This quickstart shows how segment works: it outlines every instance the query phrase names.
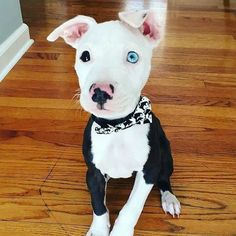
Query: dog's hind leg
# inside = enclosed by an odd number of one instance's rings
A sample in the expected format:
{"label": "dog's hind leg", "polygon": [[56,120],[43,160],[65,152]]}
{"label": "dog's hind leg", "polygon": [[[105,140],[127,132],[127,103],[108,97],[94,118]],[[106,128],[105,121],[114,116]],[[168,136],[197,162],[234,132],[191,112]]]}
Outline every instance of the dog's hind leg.
{"label": "dog's hind leg", "polygon": [[160,147],[161,163],[161,167],[159,175],[157,182],[157,186],[159,187],[161,193],[161,197],[162,207],[165,213],[170,213],[174,218],[176,214],[179,218],[181,207],[180,203],[173,193],[171,188],[170,177],[172,175],[173,169],[173,160],[171,152],[170,144],[168,140],[165,135],[164,131],[160,127]]}
{"label": "dog's hind leg", "polygon": [[106,207],[105,199],[107,181],[100,171],[94,167],[90,167],[87,172],[87,183],[89,191],[90,191],[93,210],[93,221],[89,230],[86,235],[87,236],[109,236],[109,234],[110,224],[108,211]]}
{"label": "dog's hind leg", "polygon": [[171,187],[169,176],[165,176],[162,172],[161,178],[158,180],[157,185],[159,187],[161,195],[161,199],[162,207],[165,213],[170,213],[174,218],[176,214],[179,217],[181,209],[181,207],[180,203],[173,193]]}
{"label": "dog's hind leg", "polygon": [[120,212],[118,217],[116,221],[110,236],[133,236],[134,232],[134,228],[139,218],[145,204],[147,198],[153,186],[153,184],[147,184],[144,179],[142,170],[141,171],[137,173],[133,189],[127,202]]}
{"label": "dog's hind leg", "polygon": [[168,176],[165,172],[161,172],[160,176],[157,182],[157,186],[159,187],[161,194],[161,199],[162,207],[165,213],[170,213],[174,218],[176,214],[179,217],[181,209],[181,207],[180,203],[173,193],[171,187],[170,180],[170,176]]}

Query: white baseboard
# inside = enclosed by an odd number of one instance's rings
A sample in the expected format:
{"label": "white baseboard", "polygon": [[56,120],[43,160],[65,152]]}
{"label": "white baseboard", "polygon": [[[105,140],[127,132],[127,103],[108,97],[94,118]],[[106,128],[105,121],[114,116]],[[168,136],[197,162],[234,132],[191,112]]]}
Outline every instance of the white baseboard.
{"label": "white baseboard", "polygon": [[7,38],[0,46],[0,82],[14,66],[23,55],[33,43],[34,42],[30,37],[29,33],[29,29],[27,25],[23,23],[20,27]]}

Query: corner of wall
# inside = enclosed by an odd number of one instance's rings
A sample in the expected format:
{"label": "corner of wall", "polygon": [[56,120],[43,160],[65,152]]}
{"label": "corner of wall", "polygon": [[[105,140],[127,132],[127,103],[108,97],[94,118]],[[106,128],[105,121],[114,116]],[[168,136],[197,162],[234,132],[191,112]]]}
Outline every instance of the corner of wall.
{"label": "corner of wall", "polygon": [[29,33],[29,29],[27,25],[23,23],[20,27],[13,32],[0,46],[0,81],[2,80],[18,61],[34,42],[30,37]]}

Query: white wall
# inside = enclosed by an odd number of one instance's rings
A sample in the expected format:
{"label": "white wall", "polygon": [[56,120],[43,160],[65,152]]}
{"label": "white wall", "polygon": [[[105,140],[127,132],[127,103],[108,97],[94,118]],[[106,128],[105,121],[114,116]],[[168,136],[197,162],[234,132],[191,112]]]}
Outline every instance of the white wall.
{"label": "white wall", "polygon": [[4,42],[17,28],[19,28],[22,23],[23,23],[22,18],[19,0],[0,0],[0,44]]}
{"label": "white wall", "polygon": [[21,12],[20,4],[19,0],[0,0],[0,82],[4,78],[17,62],[29,48],[32,45],[33,41],[30,37],[29,33],[29,29],[27,25],[23,23]]}

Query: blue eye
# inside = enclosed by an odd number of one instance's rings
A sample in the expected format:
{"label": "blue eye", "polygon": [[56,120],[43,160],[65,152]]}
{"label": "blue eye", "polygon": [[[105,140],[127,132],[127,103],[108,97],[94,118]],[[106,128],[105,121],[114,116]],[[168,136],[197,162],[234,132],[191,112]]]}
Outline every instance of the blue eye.
{"label": "blue eye", "polygon": [[128,51],[127,57],[127,61],[134,64],[138,62],[139,58],[139,56],[136,52],[132,51],[130,51],[129,53]]}

